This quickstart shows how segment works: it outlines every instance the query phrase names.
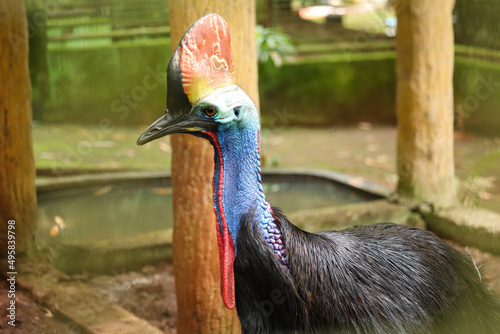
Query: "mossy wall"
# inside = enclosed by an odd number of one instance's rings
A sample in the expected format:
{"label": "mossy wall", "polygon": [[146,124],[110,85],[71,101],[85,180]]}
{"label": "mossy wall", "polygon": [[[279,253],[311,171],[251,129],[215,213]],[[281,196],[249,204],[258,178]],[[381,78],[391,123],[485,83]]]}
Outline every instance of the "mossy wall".
{"label": "mossy wall", "polygon": [[[395,58],[379,59],[368,59],[348,62],[331,62],[288,64],[280,68],[262,66],[259,73],[260,94],[263,123],[269,126],[306,125],[308,126],[354,124],[361,121],[389,124],[396,124],[395,109]],[[456,122],[459,130],[480,135],[500,137],[500,64],[457,57],[454,72],[454,93]]]}
{"label": "mossy wall", "polygon": [[[153,42],[141,42],[115,43],[105,46],[91,48],[51,49],[48,54],[49,99],[44,104],[43,121],[99,124],[104,119],[110,119],[114,125],[148,125],[161,114],[165,107],[165,73],[170,53],[170,40],[161,39]],[[286,64],[279,68],[266,64],[259,66],[259,86],[263,124],[269,126],[288,126],[292,125],[325,126],[352,124],[362,121],[389,124],[395,124],[395,60],[393,56],[375,57],[368,54],[364,57],[347,62],[338,57],[321,61]],[[500,65],[457,57],[454,78],[456,111],[466,131],[491,136],[500,136]]]}
{"label": "mossy wall", "polygon": [[493,137],[500,137],[500,64],[472,61],[468,59],[460,58],[456,58],[454,74],[454,95],[456,115],[456,119],[463,122],[464,130],[467,132]]}
{"label": "mossy wall", "polygon": [[261,66],[259,73],[259,81],[261,105],[263,122],[273,126],[277,120],[284,125],[298,124],[312,126],[324,126],[348,124],[364,121],[395,124],[395,68],[394,59],[368,59],[348,62],[325,62],[293,64],[287,64],[279,68],[268,65]]}
{"label": "mossy wall", "polygon": [[145,43],[139,46],[135,43],[81,49],[77,48],[71,49],[63,48],[49,51],[48,64],[49,70],[50,98],[46,104],[47,108],[42,120],[52,122],[98,123],[104,118],[110,118],[115,125],[129,125],[146,124],[162,113],[165,107],[166,77],[166,71],[170,50],[170,43]]}

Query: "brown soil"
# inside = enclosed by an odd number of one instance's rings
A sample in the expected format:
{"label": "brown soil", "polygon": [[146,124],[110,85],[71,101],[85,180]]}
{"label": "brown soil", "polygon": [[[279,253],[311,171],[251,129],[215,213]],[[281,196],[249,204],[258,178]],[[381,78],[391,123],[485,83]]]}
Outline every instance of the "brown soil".
{"label": "brown soil", "polygon": [[[176,333],[177,305],[176,307],[173,267],[170,263],[161,262],[154,266],[145,266],[141,270],[107,275],[76,275],[68,277],[70,281],[80,281],[99,294],[139,317],[144,319],[167,334]],[[7,325],[6,319],[3,315],[0,324],[0,332],[7,334],[22,334],[45,333],[78,334],[82,333],[81,329],[75,324],[62,319],[58,319],[47,309],[35,302],[30,293],[19,288],[16,292],[16,328]],[[454,246],[474,256],[476,262],[482,273],[482,279],[489,284],[496,294],[500,296],[500,256],[496,256],[468,247],[463,247],[453,242],[449,242]],[[8,288],[3,277],[0,286],[0,296],[7,296]],[[9,299],[1,297],[0,302],[0,309],[5,310],[8,305]]]}
{"label": "brown soil", "polygon": [[[112,302],[147,321],[152,325],[160,329],[163,333],[170,334],[176,333],[177,304],[176,306],[173,269],[172,265],[161,261],[155,266],[145,266],[141,270],[107,275],[80,275],[66,276],[66,284],[72,284],[76,287],[81,282]],[[35,301],[30,292],[16,286],[16,316],[15,327],[8,325],[6,317],[2,315],[2,320],[0,324],[0,333],[11,334],[80,334],[84,332],[82,328],[73,322],[58,318],[49,310]],[[2,297],[9,295],[6,281],[3,277],[0,286],[0,309],[5,311],[10,299]]]}
{"label": "brown soil", "polygon": [[0,276],[1,280],[0,285],[0,308],[1,312],[0,333],[9,334],[77,334],[81,333],[79,327],[75,324],[62,319],[58,319],[47,309],[35,302],[29,292],[23,290],[16,286],[15,298],[16,304],[16,311],[15,328],[7,323],[10,319],[6,318],[6,310],[9,305],[11,299],[8,298],[8,291],[9,291],[5,277]]}
{"label": "brown soil", "polygon": [[162,262],[154,266],[145,266],[139,271],[135,271],[112,275],[95,276],[88,281],[87,285],[92,288],[98,293],[106,297],[113,302],[137,316],[146,320],[167,334],[176,333],[176,326],[177,310],[174,281],[173,268],[171,264]]}

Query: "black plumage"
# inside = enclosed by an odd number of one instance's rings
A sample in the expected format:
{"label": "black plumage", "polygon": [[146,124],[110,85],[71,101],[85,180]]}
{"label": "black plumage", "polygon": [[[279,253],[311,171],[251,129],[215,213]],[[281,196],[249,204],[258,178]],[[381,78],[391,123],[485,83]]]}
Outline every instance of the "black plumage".
{"label": "black plumage", "polygon": [[274,218],[282,233],[289,264],[289,270],[278,261],[249,215],[244,217],[237,242],[238,250],[234,264],[236,285],[236,304],[242,327],[243,333],[399,333],[472,333],[483,334],[500,333],[500,305],[485,287],[471,257],[454,249],[430,232],[411,227],[388,223],[355,227],[340,231],[327,231],[316,233],[308,233],[292,225],[279,210],[274,209]]}

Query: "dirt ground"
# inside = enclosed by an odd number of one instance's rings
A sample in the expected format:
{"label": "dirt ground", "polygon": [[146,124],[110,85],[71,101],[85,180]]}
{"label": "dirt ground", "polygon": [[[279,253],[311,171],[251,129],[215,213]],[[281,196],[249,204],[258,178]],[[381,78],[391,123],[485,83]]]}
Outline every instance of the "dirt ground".
{"label": "dirt ground", "polygon": [[9,291],[6,280],[0,276],[1,280],[0,285],[0,309],[2,313],[0,324],[0,333],[9,334],[80,334],[79,327],[72,323],[62,319],[58,319],[47,309],[35,302],[29,292],[17,288],[15,293],[16,311],[15,328],[7,323],[10,319],[6,318],[6,310],[9,305],[10,299],[6,297]]}
{"label": "dirt ground", "polygon": [[[110,275],[75,275],[67,277],[69,281],[80,281],[107,299],[148,322],[166,334],[176,334],[177,304],[176,306],[173,268],[171,264],[165,262],[161,262],[153,266],[146,266],[137,271],[133,271]],[[16,327],[8,326],[6,317],[2,315],[0,325],[0,333],[11,334],[82,334],[83,330],[78,325],[65,319],[58,318],[46,308],[36,302],[29,292],[18,287],[16,293]],[[0,285],[0,310],[4,310],[8,307],[9,299],[2,297],[8,294],[6,280],[2,278]]]}
{"label": "dirt ground", "polygon": [[161,262],[154,266],[145,266],[139,271],[133,271],[115,275],[105,275],[92,277],[88,282],[88,286],[92,287],[96,292],[106,297],[113,302],[137,316],[147,321],[167,334],[175,333],[177,312],[173,271],[172,265],[165,262]]}
{"label": "dirt ground", "polygon": [[[110,275],[74,275],[71,279],[83,281],[89,287],[101,295],[137,316],[146,320],[166,334],[176,333],[176,325],[177,309],[175,295],[173,268],[171,264],[165,262],[161,262],[153,266],[145,266],[139,270]],[[11,334],[78,334],[82,333],[81,329],[74,324],[63,319],[58,319],[47,309],[35,302],[30,293],[19,288],[16,292],[16,328],[9,326],[3,316],[0,325],[0,333]],[[482,278],[500,297],[500,256],[496,256],[467,247],[465,248],[455,243],[450,244],[473,256],[482,273]],[[8,289],[3,278],[0,287],[0,296],[6,296]],[[8,298],[1,298],[0,303],[0,310],[6,310]]]}
{"label": "dirt ground", "polygon": [[[383,184],[394,189],[397,182],[396,165],[396,128],[376,126],[370,123],[361,123],[356,127],[348,127],[324,129],[294,128],[270,129],[264,129],[262,133],[262,147],[263,161],[266,167],[305,168],[332,170],[358,176],[371,181]],[[456,175],[459,180],[458,191],[458,201],[465,205],[482,207],[500,213],[500,138],[482,138],[460,133],[455,133],[455,148],[454,152]]]}
{"label": "dirt ground", "polygon": [[[262,167],[305,168],[331,170],[346,173],[384,184],[393,188],[397,182],[396,165],[396,128],[363,122],[350,127],[314,128],[290,128],[278,121],[275,127],[262,129]],[[71,159],[71,154],[81,142],[87,141],[90,133],[95,133],[98,129],[87,126],[38,124],[33,129],[35,159],[37,168],[51,169],[64,176],[67,169],[170,169],[171,153],[170,139],[168,136],[142,146],[135,145],[136,139],[145,128],[117,128],[105,134],[86,155],[76,159]],[[458,200],[463,203],[500,212],[500,143],[500,138],[484,138],[456,132],[455,137],[455,160],[456,174],[460,182]]]}

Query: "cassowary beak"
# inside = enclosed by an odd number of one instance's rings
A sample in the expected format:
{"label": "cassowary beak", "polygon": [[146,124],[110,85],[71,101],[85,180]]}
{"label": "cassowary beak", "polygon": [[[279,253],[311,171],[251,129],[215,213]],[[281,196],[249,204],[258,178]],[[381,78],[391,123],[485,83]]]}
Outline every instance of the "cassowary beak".
{"label": "cassowary beak", "polygon": [[137,141],[137,145],[143,145],[151,141],[162,137],[170,134],[179,133],[185,133],[192,132],[203,131],[203,129],[199,127],[194,126],[192,122],[189,117],[183,117],[186,115],[179,115],[181,116],[176,118],[166,110],[165,114],[158,119],[151,125],[147,128],[145,132],[141,134]]}
{"label": "cassowary beak", "polygon": [[155,139],[174,133],[198,133],[202,131],[213,131],[216,127],[215,122],[202,119],[192,111],[192,107],[199,101],[219,88],[235,84],[234,68],[230,44],[229,30],[226,22],[216,14],[211,13],[204,16],[194,23],[186,32],[179,43],[169,63],[167,70],[167,110],[164,115],[157,120],[139,137],[137,144],[142,145]]}

